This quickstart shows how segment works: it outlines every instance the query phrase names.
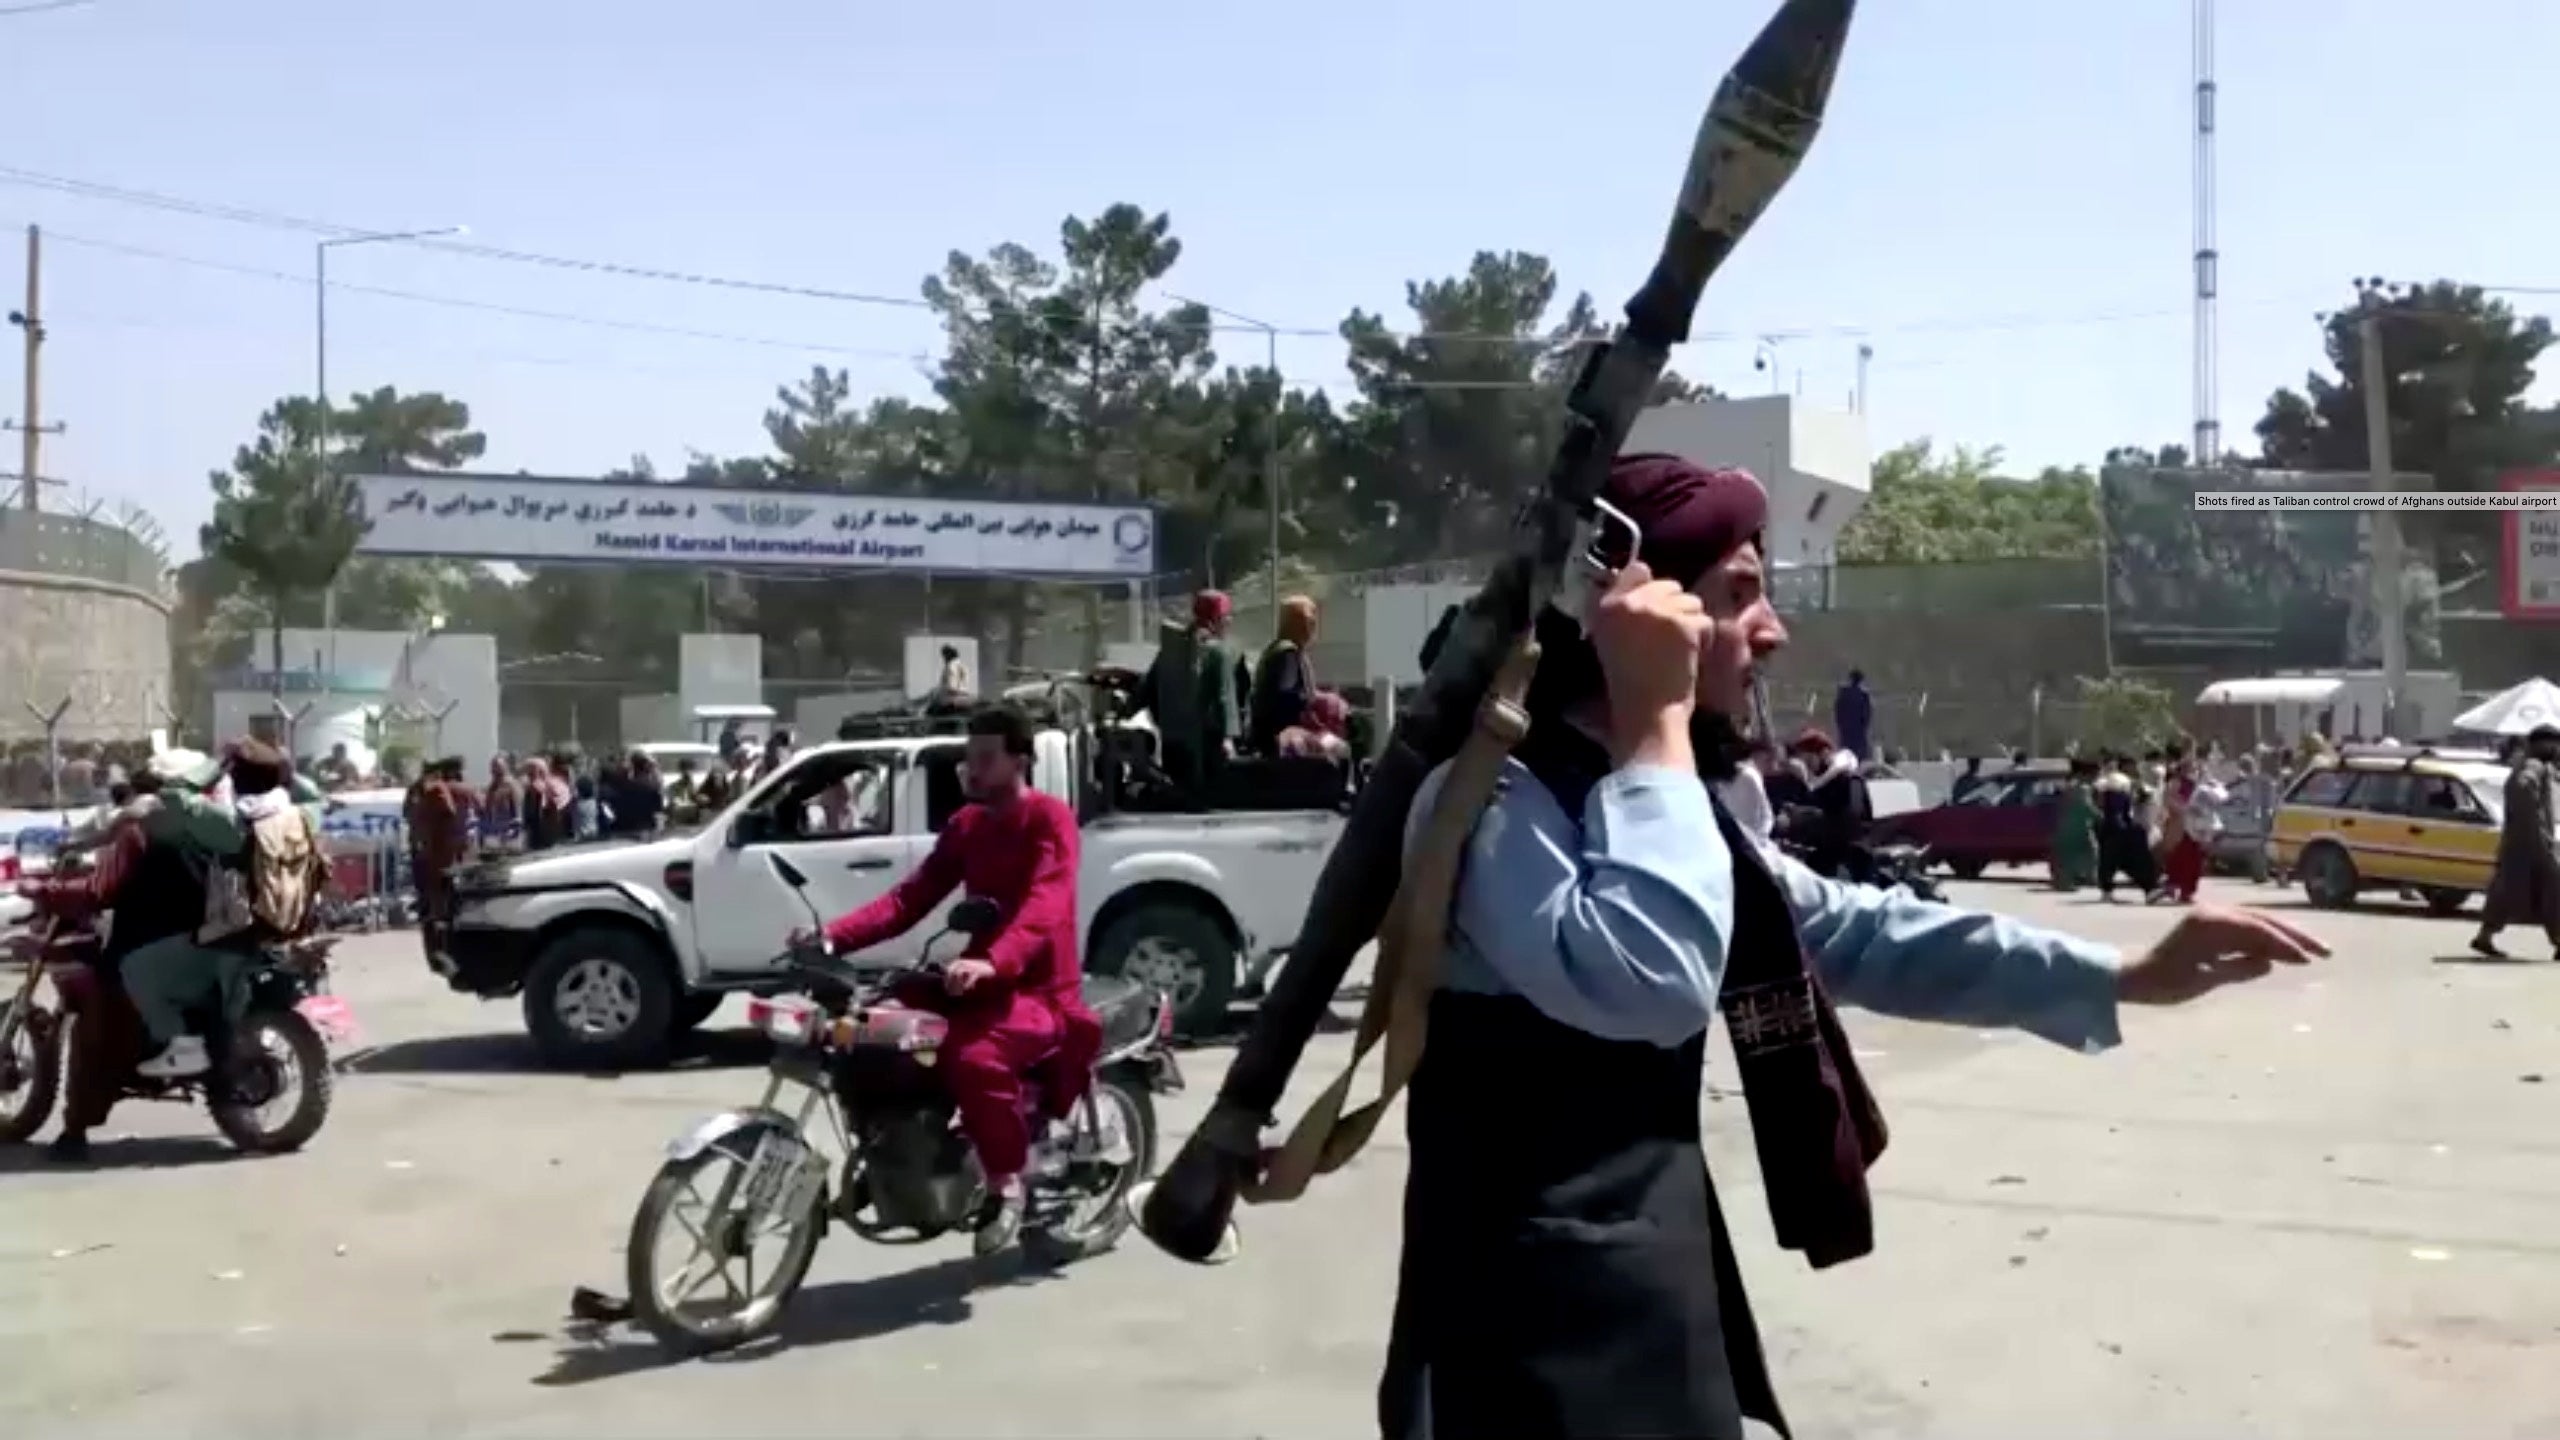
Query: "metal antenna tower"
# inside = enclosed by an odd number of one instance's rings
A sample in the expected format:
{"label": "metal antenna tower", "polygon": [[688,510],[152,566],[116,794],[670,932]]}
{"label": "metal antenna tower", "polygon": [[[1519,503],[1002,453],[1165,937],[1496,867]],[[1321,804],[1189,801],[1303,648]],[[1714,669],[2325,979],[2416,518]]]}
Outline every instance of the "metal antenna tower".
{"label": "metal antenna tower", "polygon": [[2218,252],[2215,239],[2216,179],[2215,151],[2217,96],[2214,74],[2214,0],[2192,0],[2194,101],[2193,204],[2194,245],[2193,386],[2193,464],[2206,467],[2217,463],[2223,451],[2218,413]]}

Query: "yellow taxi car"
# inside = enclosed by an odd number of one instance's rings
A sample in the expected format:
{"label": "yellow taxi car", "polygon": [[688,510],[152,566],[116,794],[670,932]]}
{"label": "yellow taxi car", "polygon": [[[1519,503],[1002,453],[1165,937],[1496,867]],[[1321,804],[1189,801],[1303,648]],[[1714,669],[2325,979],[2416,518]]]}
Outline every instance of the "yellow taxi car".
{"label": "yellow taxi car", "polygon": [[2298,778],[2280,800],[2271,826],[2270,855],[2281,872],[2297,875],[2311,903],[2332,910],[2352,906],[2363,891],[2380,889],[2412,893],[2438,915],[2452,915],[2489,884],[2497,849],[2508,768],[2487,751],[2433,748],[2350,746],[2340,756],[2323,758]]}

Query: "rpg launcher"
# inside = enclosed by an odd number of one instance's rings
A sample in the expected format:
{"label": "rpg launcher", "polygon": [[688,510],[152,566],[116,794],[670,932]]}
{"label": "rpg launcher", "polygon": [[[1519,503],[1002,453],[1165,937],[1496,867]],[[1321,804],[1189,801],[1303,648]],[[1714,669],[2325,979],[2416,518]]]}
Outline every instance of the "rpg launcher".
{"label": "rpg launcher", "polygon": [[1284,1088],[1357,952],[1377,934],[1398,886],[1407,815],[1423,777],[1458,749],[1502,659],[1558,593],[1569,558],[1591,542],[1599,487],[1666,366],[1671,348],[1686,340],[1704,286],[1799,166],[1819,127],[1853,14],[1855,0],[1786,0],[1719,86],[1696,141],[1663,251],[1612,340],[1589,353],[1567,397],[1567,426],[1540,492],[1515,521],[1511,552],[1466,607],[1370,777],[1314,889],[1307,918],[1206,1118],[1146,1196],[1139,1220],[1144,1233],[1177,1258],[1207,1263],[1234,1253],[1234,1205],[1261,1178],[1261,1133],[1274,1119]]}

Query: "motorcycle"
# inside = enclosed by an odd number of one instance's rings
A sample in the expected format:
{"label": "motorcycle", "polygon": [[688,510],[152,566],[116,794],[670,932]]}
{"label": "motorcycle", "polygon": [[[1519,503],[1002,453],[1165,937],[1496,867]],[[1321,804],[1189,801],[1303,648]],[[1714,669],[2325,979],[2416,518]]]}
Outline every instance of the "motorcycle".
{"label": "motorcycle", "polygon": [[[320,936],[268,948],[248,978],[248,1004],[236,1025],[225,1026],[219,1013],[190,1012],[189,1030],[206,1038],[212,1067],[202,1075],[165,1079],[140,1076],[129,1069],[120,1082],[119,1098],[164,1101],[204,1101],[218,1131],[243,1154],[282,1154],[300,1149],[322,1129],[332,1104],[333,1077],[322,1027],[344,1007],[328,990],[328,957],[338,937]],[[95,963],[103,941],[96,928],[42,908],[27,931],[13,938],[14,959],[23,967],[14,995],[0,1004],[0,1144],[25,1143],[43,1128],[59,1099],[69,1015],[59,978],[47,996],[43,981]],[[105,999],[93,984],[85,989],[90,1004]]]}
{"label": "motorcycle", "polygon": [[[749,1001],[750,1020],[775,1043],[768,1084],[755,1104],[709,1117],[672,1142],[634,1217],[627,1247],[628,1312],[663,1344],[685,1354],[731,1348],[770,1332],[803,1281],[830,1220],[876,1243],[916,1244],[977,1223],[993,1203],[972,1148],[956,1126],[955,1108],[934,1070],[948,1025],[943,1016],[897,1003],[889,994],[897,979],[939,979],[932,946],[950,935],[983,935],[999,918],[993,902],[973,898],[957,905],[916,966],[863,966],[838,957],[822,938],[784,958],[790,991]],[[1117,977],[1090,977],[1083,993],[1106,1031],[1091,1081],[1069,1120],[1048,1127],[1042,1096],[1059,1078],[1035,1067],[1023,1103],[1034,1137],[1020,1245],[1036,1264],[1061,1265],[1110,1251],[1132,1223],[1131,1193],[1152,1169],[1158,1141],[1153,1097],[1183,1088],[1170,1040],[1171,998]],[[690,1242],[673,1275],[661,1275],[660,1248],[673,1231]],[[807,905],[807,876],[776,855],[772,869]],[[813,1122],[822,1109],[843,1158],[834,1160],[817,1142]],[[786,1087],[803,1092],[795,1111],[778,1108]],[[777,1240],[770,1265],[758,1266],[756,1248]],[[707,1200],[699,1183],[722,1170]],[[718,1294],[704,1303],[696,1296],[716,1282]]]}
{"label": "motorcycle", "polygon": [[1831,855],[1805,844],[1782,837],[1778,842],[1779,849],[1822,877],[1884,889],[1898,888],[1923,901],[1943,902],[1944,888],[1927,872],[1933,856],[1929,847],[1904,841],[1875,845],[1854,845]]}
{"label": "motorcycle", "polygon": [[1917,899],[1930,902],[1944,902],[1944,890],[1928,870],[1933,861],[1931,848],[1926,845],[1911,843],[1890,843],[1875,847],[1871,852],[1876,883],[1891,888],[1900,888]]}

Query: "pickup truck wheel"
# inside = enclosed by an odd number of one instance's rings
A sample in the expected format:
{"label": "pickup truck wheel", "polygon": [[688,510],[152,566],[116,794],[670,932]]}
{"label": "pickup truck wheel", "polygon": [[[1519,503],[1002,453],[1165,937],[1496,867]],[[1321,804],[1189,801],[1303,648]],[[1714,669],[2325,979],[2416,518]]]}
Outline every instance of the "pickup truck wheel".
{"label": "pickup truck wheel", "polygon": [[546,945],[527,974],[523,1003],[527,1026],[545,1060],[559,1067],[585,1070],[634,1068],[663,1062],[674,1034],[677,994],[665,963],[649,939],[616,926],[593,926],[572,930]]}
{"label": "pickup truck wheel", "polygon": [[1145,904],[1112,922],[1097,944],[1091,967],[1094,973],[1133,980],[1172,997],[1177,1031],[1190,1035],[1213,1034],[1225,1029],[1235,992],[1237,970],[1235,949],[1221,923],[1195,905],[1174,902]]}
{"label": "pickup truck wheel", "polygon": [[1948,861],[1949,872],[1957,879],[1968,881],[1979,879],[1988,869],[1988,862],[1980,859],[1960,859]]}

